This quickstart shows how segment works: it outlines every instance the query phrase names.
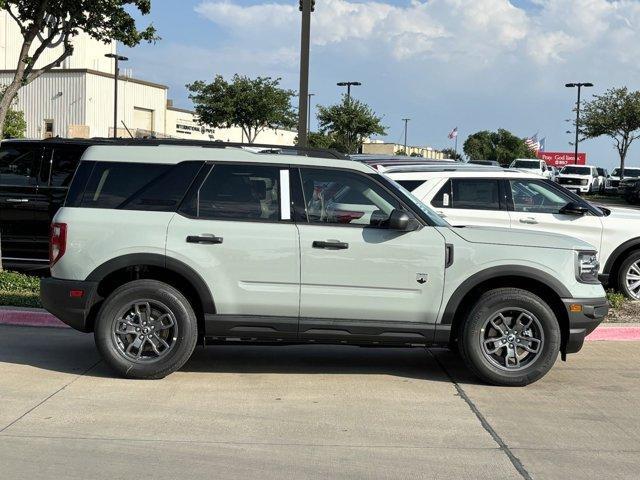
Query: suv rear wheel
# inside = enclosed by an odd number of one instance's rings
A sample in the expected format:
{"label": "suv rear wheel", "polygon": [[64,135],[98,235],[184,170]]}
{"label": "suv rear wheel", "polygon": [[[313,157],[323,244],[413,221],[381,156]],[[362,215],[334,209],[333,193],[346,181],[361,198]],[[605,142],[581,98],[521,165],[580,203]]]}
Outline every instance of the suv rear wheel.
{"label": "suv rear wheel", "polygon": [[461,355],[470,369],[481,379],[491,384],[509,386],[523,386],[534,382],[544,376],[554,364],[560,348],[561,334],[557,319],[549,306],[541,299],[529,291],[512,288],[502,288],[488,291],[480,297],[462,328],[459,344]]}
{"label": "suv rear wheel", "polygon": [[197,341],[197,321],[194,311],[186,298],[177,290],[171,286],[157,280],[135,280],[118,288],[104,302],[97,317],[94,334],[97,347],[105,361],[118,373],[126,378],[151,379],[162,378],[180,368],[191,356]]}
{"label": "suv rear wheel", "polygon": [[635,300],[640,300],[640,251],[635,251],[623,262],[619,269],[617,282],[620,290],[626,297]]}

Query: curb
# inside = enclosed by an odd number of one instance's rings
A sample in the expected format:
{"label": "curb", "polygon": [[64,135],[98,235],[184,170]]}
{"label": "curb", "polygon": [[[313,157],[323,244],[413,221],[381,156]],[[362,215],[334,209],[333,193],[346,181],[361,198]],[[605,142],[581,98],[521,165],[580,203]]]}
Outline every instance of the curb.
{"label": "curb", "polygon": [[43,309],[12,309],[2,308],[0,311],[0,325],[26,326],[31,327],[43,327],[66,328],[70,328],[57,318],[45,310]]}
{"label": "curb", "polygon": [[[0,325],[4,325],[36,327],[71,328],[44,309],[24,309],[0,307]],[[636,323],[626,324],[602,324],[596,330],[586,337],[586,341],[640,341],[640,324]]]}

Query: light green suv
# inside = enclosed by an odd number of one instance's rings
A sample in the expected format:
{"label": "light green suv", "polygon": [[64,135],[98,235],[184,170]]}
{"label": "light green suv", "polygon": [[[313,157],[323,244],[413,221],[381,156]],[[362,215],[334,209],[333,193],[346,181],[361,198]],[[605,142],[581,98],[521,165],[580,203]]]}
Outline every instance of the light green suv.
{"label": "light green suv", "polygon": [[453,228],[393,181],[358,162],[285,155],[259,154],[221,145],[181,146],[147,142],[141,145],[112,144],[88,148],[69,188],[66,204],[53,219],[51,245],[51,278],[42,280],[42,301],[47,309],[78,331],[94,332],[97,347],[108,364],[121,375],[134,378],[160,378],[180,368],[190,358],[196,344],[238,341],[276,344],[325,343],[374,346],[424,347],[438,345],[458,347],[467,365],[481,380],[500,385],[526,385],[544,376],[559,356],[579,351],[585,336],[598,325],[609,309],[603,289],[597,279],[598,265],[593,246],[567,236],[482,227]]}

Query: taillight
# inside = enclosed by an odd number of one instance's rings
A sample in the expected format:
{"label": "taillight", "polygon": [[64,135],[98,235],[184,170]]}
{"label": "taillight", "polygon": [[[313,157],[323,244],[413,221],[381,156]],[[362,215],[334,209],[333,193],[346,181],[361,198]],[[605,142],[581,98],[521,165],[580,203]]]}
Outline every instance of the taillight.
{"label": "taillight", "polygon": [[66,250],[67,232],[67,224],[63,223],[54,223],[51,225],[50,248],[50,266],[53,266],[64,254]]}

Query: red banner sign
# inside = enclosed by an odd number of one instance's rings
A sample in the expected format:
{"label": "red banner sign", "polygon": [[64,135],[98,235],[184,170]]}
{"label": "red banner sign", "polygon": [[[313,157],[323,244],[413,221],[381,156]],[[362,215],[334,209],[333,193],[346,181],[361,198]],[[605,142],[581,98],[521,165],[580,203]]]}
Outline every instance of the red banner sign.
{"label": "red banner sign", "polygon": [[[540,151],[538,154],[538,158],[545,161],[549,166],[562,167],[566,165],[575,163],[575,152],[550,152]],[[586,165],[586,153],[578,153],[577,164],[582,165]]]}

